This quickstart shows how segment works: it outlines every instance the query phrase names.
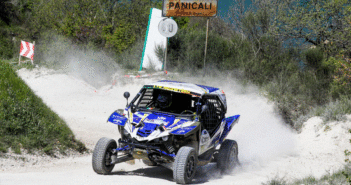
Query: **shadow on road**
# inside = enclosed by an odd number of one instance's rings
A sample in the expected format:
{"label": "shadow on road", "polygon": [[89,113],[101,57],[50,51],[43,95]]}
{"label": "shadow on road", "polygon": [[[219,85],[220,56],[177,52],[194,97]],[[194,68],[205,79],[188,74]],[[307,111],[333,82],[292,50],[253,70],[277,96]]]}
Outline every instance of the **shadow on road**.
{"label": "shadow on road", "polygon": [[[153,167],[141,168],[136,170],[128,171],[115,171],[110,174],[111,175],[121,175],[138,176],[142,176],[152,178],[162,179],[173,182],[173,171],[169,169],[159,166],[155,167]],[[222,176],[219,170],[217,169],[216,164],[210,163],[210,164],[200,167],[197,168],[197,171],[195,176],[191,184],[202,184],[207,182],[211,179],[218,179],[222,178]]]}
{"label": "shadow on road", "polygon": [[156,166],[158,167],[154,167],[142,168],[136,170],[130,171],[115,171],[110,174],[111,175],[122,175],[139,176],[143,176],[152,178],[165,179],[163,180],[173,181],[173,171],[166,168]]}

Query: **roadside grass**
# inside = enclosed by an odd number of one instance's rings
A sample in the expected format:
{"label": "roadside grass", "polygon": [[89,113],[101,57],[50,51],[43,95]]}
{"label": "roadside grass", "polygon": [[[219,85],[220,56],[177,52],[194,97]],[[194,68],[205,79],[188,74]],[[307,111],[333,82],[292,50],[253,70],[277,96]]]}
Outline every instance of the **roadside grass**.
{"label": "roadside grass", "polygon": [[322,107],[314,109],[316,110],[314,111],[316,116],[322,116],[322,117],[325,122],[332,121],[345,121],[346,117],[344,116],[347,114],[351,114],[351,98],[346,96],[341,96],[340,99],[337,100],[329,103]]}
{"label": "roadside grass", "polygon": [[324,123],[325,123],[333,121],[346,121],[346,115],[351,114],[351,98],[344,95],[345,96],[342,96],[338,99],[334,101],[330,101],[330,102],[320,106],[317,106],[311,109],[308,113],[304,115],[300,114],[298,118],[296,119],[294,124],[295,128],[299,128],[296,130],[300,130],[304,122],[308,120],[310,118],[315,116],[319,116],[323,119]]}
{"label": "roadside grass", "polygon": [[23,80],[19,78],[9,61],[0,60],[0,144],[0,152],[6,153],[10,150],[20,155],[22,148],[30,153],[36,151],[41,151],[49,155],[53,155],[57,151],[64,154],[67,149],[72,149],[79,152],[83,152],[87,150],[82,142],[76,140],[72,132],[63,120],[47,106],[43,102],[40,98],[35,95],[31,89],[27,86]]}
{"label": "roadside grass", "polygon": [[350,181],[349,177],[351,177],[351,164],[348,164],[344,166],[344,168],[334,173],[325,175],[318,179],[314,177],[310,176],[302,179],[291,181],[293,182],[287,182],[285,179],[276,177],[272,179],[265,183],[261,183],[264,185],[314,185],[349,185],[351,181]]}

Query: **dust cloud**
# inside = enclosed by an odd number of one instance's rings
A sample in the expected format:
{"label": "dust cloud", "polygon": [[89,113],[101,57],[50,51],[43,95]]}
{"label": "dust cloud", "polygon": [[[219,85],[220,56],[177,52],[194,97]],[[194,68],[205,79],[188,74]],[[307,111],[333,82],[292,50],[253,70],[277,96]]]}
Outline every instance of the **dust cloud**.
{"label": "dust cloud", "polygon": [[89,49],[81,47],[62,37],[53,35],[49,42],[45,42],[46,49],[42,56],[42,61],[46,61],[40,64],[53,68],[59,72],[62,72],[83,80],[96,88],[99,88],[105,85],[110,83],[113,75],[117,72],[122,73],[123,71],[118,65],[114,59],[106,53],[102,51],[97,51],[93,49]]}
{"label": "dust cloud", "polygon": [[277,113],[275,111],[273,102],[269,102],[263,95],[257,87],[248,83],[244,84],[237,80],[232,73],[224,74],[217,74],[204,77],[201,75],[189,77],[183,77],[176,80],[211,86],[217,87],[221,89],[225,92],[227,100],[227,110],[226,117],[227,117],[239,114],[240,118],[238,124],[236,124],[228,135],[227,139],[232,139],[237,141],[239,149],[239,160],[242,166],[233,172],[247,171],[251,169],[258,169],[266,165],[280,157],[295,155],[296,154],[295,143],[295,138],[296,132],[285,124],[281,116]]}

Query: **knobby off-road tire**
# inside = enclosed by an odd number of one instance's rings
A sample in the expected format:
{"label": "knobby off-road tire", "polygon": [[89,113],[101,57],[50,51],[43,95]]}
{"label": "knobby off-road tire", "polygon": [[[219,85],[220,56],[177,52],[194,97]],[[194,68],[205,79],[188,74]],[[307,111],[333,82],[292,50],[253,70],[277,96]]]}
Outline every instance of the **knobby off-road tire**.
{"label": "knobby off-road tire", "polygon": [[92,166],[94,171],[99,174],[109,174],[112,170],[114,168],[114,164],[110,164],[111,162],[112,149],[116,149],[117,148],[117,144],[115,140],[108,138],[104,138],[106,137],[102,138],[97,142],[97,143],[94,149],[92,159]]}
{"label": "knobby off-road tire", "polygon": [[221,171],[223,173],[229,173],[233,170],[235,166],[239,164],[238,155],[238,146],[236,141],[232,140],[225,140],[221,145],[217,158],[217,166]]}
{"label": "knobby off-road tire", "polygon": [[197,164],[197,157],[195,149],[191,147],[186,146],[182,146],[179,150],[176,156],[175,161],[173,165],[173,177],[176,183],[182,184],[186,184],[192,181],[192,180],[195,175]]}
{"label": "knobby off-road tire", "polygon": [[147,159],[142,159],[143,163],[148,166],[157,166],[157,163]]}

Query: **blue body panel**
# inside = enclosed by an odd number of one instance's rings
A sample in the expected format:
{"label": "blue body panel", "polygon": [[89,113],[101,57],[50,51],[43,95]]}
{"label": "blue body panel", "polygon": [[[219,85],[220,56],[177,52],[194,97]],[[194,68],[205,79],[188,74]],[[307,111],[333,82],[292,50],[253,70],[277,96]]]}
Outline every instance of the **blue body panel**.
{"label": "blue body panel", "polygon": [[184,135],[188,133],[197,127],[195,126],[188,126],[190,127],[185,127],[177,129],[171,132],[171,134],[178,135]]}
{"label": "blue body panel", "polygon": [[137,135],[138,135],[142,137],[147,137],[155,130],[158,125],[156,124],[149,123],[145,123],[145,125],[141,128],[138,130]]}
{"label": "blue body panel", "polygon": [[127,120],[127,118],[122,115],[118,114],[120,113],[114,112],[110,115],[110,116],[108,120],[109,122],[122,126],[124,126]]}
{"label": "blue body panel", "polygon": [[[170,115],[161,113],[155,113],[157,112],[150,114],[144,119],[145,124],[146,123],[149,123],[162,124],[166,127],[167,127],[173,124],[175,119],[175,117],[174,115]],[[139,122],[134,122],[137,123]]]}
{"label": "blue body panel", "polygon": [[209,93],[211,93],[215,91],[219,90],[219,88],[212,87],[203,85],[196,85],[198,86],[209,91]]}
{"label": "blue body panel", "polygon": [[172,129],[173,128],[177,126],[181,125],[186,122],[188,122],[188,120],[182,119],[181,120],[174,124],[175,123],[173,123],[169,125],[168,124],[166,128]]}
{"label": "blue body panel", "polygon": [[[140,123],[143,119],[144,125],[142,128],[140,128],[137,134],[142,137],[148,137],[157,127],[159,125],[163,124],[166,128],[167,129],[171,129],[178,126],[183,124],[189,121],[190,120],[184,119],[176,119],[174,115],[172,115],[161,113],[153,112],[155,113],[149,113],[137,112],[133,114],[133,122],[136,124]],[[113,112],[109,118],[108,121],[114,124],[121,125],[119,126],[124,126],[128,119],[124,116],[116,112]],[[196,127],[196,126],[192,127],[188,127],[180,128],[171,132],[172,134],[183,135],[181,134],[186,134]],[[133,124],[133,130],[135,129]]]}
{"label": "blue body panel", "polygon": [[232,129],[233,125],[234,125],[238,122],[240,115],[236,115],[234,116],[230,116],[232,117],[225,118],[225,122],[226,122],[223,132],[219,140],[220,145],[221,144],[227,136],[231,129]]}

